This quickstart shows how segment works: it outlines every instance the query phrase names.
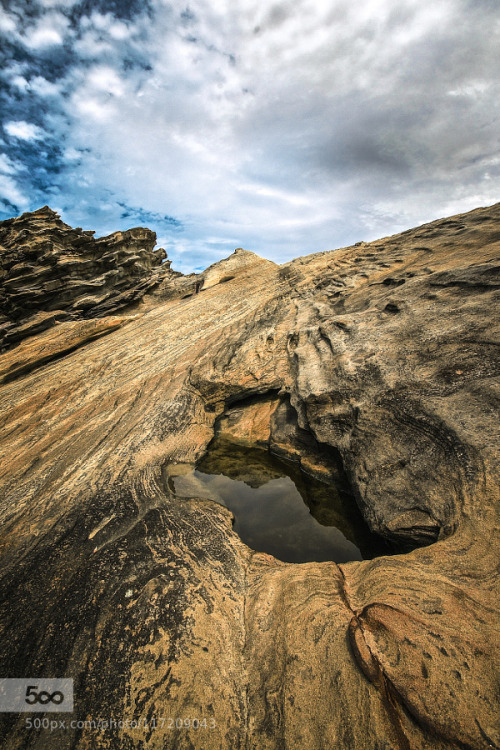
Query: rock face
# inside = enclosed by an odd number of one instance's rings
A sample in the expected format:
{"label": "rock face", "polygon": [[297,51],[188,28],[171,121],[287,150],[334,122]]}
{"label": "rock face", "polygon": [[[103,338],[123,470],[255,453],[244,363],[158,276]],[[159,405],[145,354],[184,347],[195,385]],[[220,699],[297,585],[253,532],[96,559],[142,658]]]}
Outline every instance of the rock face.
{"label": "rock face", "polygon": [[[137,288],[110,285],[105,300],[74,307],[86,284],[106,276],[93,244],[79,294],[45,286],[52,270],[44,227],[50,222],[50,247],[70,247],[69,236],[101,244],[59,222],[45,209],[3,224],[4,314],[16,328],[32,315],[52,315],[54,325],[43,333],[24,329],[25,340],[2,355],[0,500],[2,561],[0,676],[5,677],[74,677],[76,725],[53,733],[40,727],[28,730],[21,714],[0,714],[1,743],[4,748],[141,748],[278,750],[488,748],[499,746],[498,709],[498,390],[500,203],[367,244],[304,257],[279,267],[241,249],[200,275],[156,277],[146,229],[111,236],[112,247],[145,247]],[[191,471],[215,434],[289,458],[323,480],[346,475],[371,529],[400,546],[400,554],[338,565],[334,563],[287,564],[248,549],[232,530],[230,512],[208,498],[176,497],[170,477]],[[9,263],[23,253],[29,285]],[[188,728],[177,721],[206,718],[206,727]],[[131,294],[124,315],[115,315],[122,293]],[[38,305],[23,313],[28,287]],[[91,721],[129,720],[103,729]],[[25,234],[16,240],[14,223],[23,221]],[[59,324],[58,309],[77,316]]]}
{"label": "rock face", "polygon": [[167,255],[163,249],[153,250],[156,243],[156,234],[148,229],[136,228],[95,240],[92,232],[73,229],[62,222],[57,214],[46,206],[41,209],[0,223],[0,278],[2,286],[0,294],[0,349],[64,320],[84,317],[93,318],[108,315],[141,298],[145,292],[173,273],[170,269],[170,262],[162,264]]}

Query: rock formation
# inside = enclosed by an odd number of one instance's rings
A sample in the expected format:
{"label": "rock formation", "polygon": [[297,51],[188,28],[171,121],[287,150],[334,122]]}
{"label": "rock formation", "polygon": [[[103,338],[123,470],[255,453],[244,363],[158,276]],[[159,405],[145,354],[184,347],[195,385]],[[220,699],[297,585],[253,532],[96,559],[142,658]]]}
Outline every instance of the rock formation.
{"label": "rock formation", "polygon": [[[2,461],[0,465],[1,621],[0,677],[74,677],[76,727],[58,731],[26,728],[24,714],[0,714],[1,748],[110,748],[304,750],[423,750],[498,747],[498,428],[500,209],[498,205],[432,223],[379,241],[311,255],[280,266],[241,249],[200,275],[182,276],[161,265],[162,253],[153,254],[154,234],[142,228],[96,240],[89,233],[67,227],[47,208],[0,224],[4,352],[0,359]],[[307,472],[326,481],[344,472],[370,528],[399,547],[400,553],[359,562],[287,564],[247,548],[233,531],[229,510],[206,498],[176,497],[170,477],[191,471],[216,433],[295,461]],[[205,728],[179,727],[175,719],[205,720]],[[128,724],[91,725],[111,718]]]}
{"label": "rock formation", "polygon": [[0,278],[2,285],[0,296],[0,349],[68,319],[104,317],[140,299],[146,292],[168,276],[177,276],[170,269],[170,262],[162,263],[167,257],[162,247],[155,251],[156,234],[149,229],[137,228],[94,240],[94,232],[74,229],[62,222],[57,214],[46,206],[36,211],[0,223]]}

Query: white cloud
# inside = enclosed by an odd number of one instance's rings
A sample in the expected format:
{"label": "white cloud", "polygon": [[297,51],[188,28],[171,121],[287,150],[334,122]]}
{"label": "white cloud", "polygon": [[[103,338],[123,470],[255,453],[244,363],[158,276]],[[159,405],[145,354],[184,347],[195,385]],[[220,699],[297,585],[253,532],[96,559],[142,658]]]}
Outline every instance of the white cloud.
{"label": "white cloud", "polygon": [[74,50],[81,58],[96,59],[100,56],[106,54],[112,50],[112,46],[109,41],[107,41],[99,37],[96,37],[93,31],[87,31],[81,35],[74,45]]}
{"label": "white cloud", "polygon": [[11,82],[13,85],[17,87],[20,91],[24,91],[28,90],[29,86],[29,84],[25,77],[18,75],[16,75],[12,77]]}
{"label": "white cloud", "polygon": [[44,131],[39,127],[32,123],[29,123],[25,121],[11,121],[3,124],[3,128],[8,135],[15,138],[28,141],[41,139],[44,135]]}
{"label": "white cloud", "polygon": [[112,38],[119,41],[122,41],[129,38],[131,34],[130,28],[124,23],[119,21],[115,21],[109,28],[109,33]]}
{"label": "white cloud", "polygon": [[69,21],[63,13],[56,11],[51,11],[43,15],[35,25],[27,28],[20,39],[25,46],[35,51],[50,47],[62,45],[69,31]]}
{"label": "white cloud", "polygon": [[85,21],[85,25],[92,27],[98,31],[108,33],[114,40],[121,40],[129,38],[133,30],[124,22],[115,18],[111,13],[102,14],[95,10]]}
{"label": "white cloud", "polygon": [[86,77],[85,86],[86,90],[92,90],[100,93],[109,94],[116,96],[122,96],[125,92],[125,85],[123,81],[114,69],[108,66],[95,66],[89,70]]}
{"label": "white cloud", "polygon": [[35,49],[49,46],[60,45],[63,43],[63,35],[56,29],[48,27],[43,28],[37,28],[32,33],[25,37],[25,41],[26,45]]}
{"label": "white cloud", "polygon": [[21,84],[21,88],[23,85],[22,81],[25,81],[27,74],[29,70],[29,66],[27,62],[21,63],[13,61],[9,64],[4,66],[0,74],[5,80],[10,82],[14,82],[14,85],[19,85],[13,79],[18,79]]}
{"label": "white cloud", "polygon": [[61,84],[57,84],[46,80],[43,76],[37,75],[28,80],[26,73],[23,75],[18,73],[18,66],[3,70],[3,77],[13,86],[25,94],[30,92],[42,97],[51,96],[58,96],[61,92]]}
{"label": "white cloud", "polygon": [[113,55],[117,47],[130,40],[134,33],[135,27],[115,18],[111,13],[102,14],[97,11],[93,11],[90,16],[83,16],[79,24],[81,31],[79,38],[75,42],[74,49],[84,58],[97,59],[101,56]]}
{"label": "white cloud", "polygon": [[109,122],[113,127],[114,118],[117,113],[116,109],[112,103],[103,102],[98,99],[89,98],[79,93],[73,99],[76,111],[82,119],[90,126],[99,122]]}
{"label": "white cloud", "polygon": [[82,157],[82,153],[73,148],[69,148],[64,151],[64,159],[69,162],[79,161]]}
{"label": "white cloud", "polygon": [[49,97],[58,96],[61,92],[61,85],[51,82],[40,76],[36,76],[30,80],[29,87],[32,92],[42,97]]}
{"label": "white cloud", "polygon": [[470,81],[462,85],[455,89],[449,91],[448,94],[451,96],[478,97],[486,93],[492,86],[492,81],[479,81]]}
{"label": "white cloud", "polygon": [[21,207],[25,207],[29,205],[29,201],[26,195],[20,191],[15,181],[10,176],[0,173],[0,200],[8,201],[10,204]]}
{"label": "white cloud", "polygon": [[11,15],[7,13],[0,6],[0,32],[7,34],[13,34],[16,30],[17,26],[15,18]]}
{"label": "white cloud", "polygon": [[0,172],[4,174],[14,174],[18,172],[18,168],[14,162],[5,154],[0,154]]}

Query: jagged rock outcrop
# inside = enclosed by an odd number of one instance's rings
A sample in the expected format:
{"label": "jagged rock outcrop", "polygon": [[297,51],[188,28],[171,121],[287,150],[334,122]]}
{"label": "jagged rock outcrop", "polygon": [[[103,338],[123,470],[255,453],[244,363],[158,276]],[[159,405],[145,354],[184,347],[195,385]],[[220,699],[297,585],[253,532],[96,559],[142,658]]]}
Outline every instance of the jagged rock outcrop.
{"label": "jagged rock outcrop", "polygon": [[[75,715],[79,720],[141,719],[141,727],[85,725],[59,732],[25,728],[23,716],[0,715],[0,734],[4,748],[154,748],[350,750],[491,748],[499,746],[498,713],[498,390],[500,203],[377,241],[301,258],[280,267],[242,250],[199,275],[167,277],[120,317],[60,322],[2,355],[0,496],[2,676],[69,676],[75,679]],[[248,549],[232,530],[230,511],[205,497],[176,497],[170,477],[191,471],[216,432],[244,444],[265,446],[325,480],[345,471],[370,528],[400,546],[401,553],[358,562],[287,564]],[[177,719],[208,719],[206,728],[175,727]]]}
{"label": "jagged rock outcrop", "polygon": [[137,228],[96,239],[93,231],[84,231],[80,228],[74,229],[62,222],[55,212],[46,206],[38,210],[0,223],[0,349],[33,335],[61,321],[78,318],[94,318],[112,314],[133,302],[137,301],[149,290],[166,277],[177,276],[170,269],[170,261],[164,262],[167,256],[163,249],[153,250],[156,243],[156,234],[149,229]]}

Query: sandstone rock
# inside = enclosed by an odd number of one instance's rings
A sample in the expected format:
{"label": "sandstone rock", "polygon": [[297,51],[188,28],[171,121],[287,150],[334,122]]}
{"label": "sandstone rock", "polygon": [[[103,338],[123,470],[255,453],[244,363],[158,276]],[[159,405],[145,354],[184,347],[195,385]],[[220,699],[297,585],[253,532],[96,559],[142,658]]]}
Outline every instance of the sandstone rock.
{"label": "sandstone rock", "polygon": [[93,232],[74,229],[63,223],[55,212],[46,206],[36,211],[0,223],[0,277],[2,284],[0,295],[0,348],[4,348],[26,337],[51,326],[58,320],[73,318],[93,318],[108,315],[140,299],[149,290],[165,278],[178,275],[170,270],[170,263],[162,264],[167,255],[163,249],[153,250],[157,235],[149,229],[137,228],[94,240]]}
{"label": "sandstone rock", "polygon": [[[17,326],[38,313],[74,312],[81,297],[98,295],[84,316],[96,316],[94,338],[86,320],[63,321],[2,355],[0,499],[2,562],[0,675],[15,677],[70,676],[75,678],[75,719],[141,718],[148,726],[96,729],[91,724],[56,735],[42,729],[27,731],[22,715],[0,714],[2,748],[154,748],[350,750],[490,748],[500,745],[498,730],[498,386],[500,203],[374,242],[300,258],[282,267],[241,251],[198,275],[168,276],[136,302],[155,274],[147,234],[115,237],[111,255],[133,244],[141,269],[126,291],[105,274],[98,251],[76,252],[74,242],[102,242],[59,223],[45,208],[18,237],[16,219],[3,224],[7,282],[2,300],[8,323]],[[331,563],[288,564],[248,549],[232,530],[230,512],[209,498],[175,492],[175,476],[189,477],[216,432],[290,458],[324,480],[345,476],[371,529],[399,546],[400,554],[338,565]],[[78,281],[62,293],[52,256],[66,258],[71,245]],[[104,316],[130,292],[124,326]],[[207,729],[176,728],[174,719],[205,719]],[[44,302],[21,312],[31,284]]]}
{"label": "sandstone rock", "polygon": [[272,268],[275,264],[262,258],[251,252],[247,251],[242,248],[237,248],[232,255],[225,259],[214,264],[205,270],[200,276],[202,282],[199,287],[199,291],[206,290],[213,286],[233,280],[237,274],[248,271],[253,267],[258,266],[263,274],[266,267]]}
{"label": "sandstone rock", "polygon": [[111,332],[139,316],[109,316],[101,319],[65,322],[37,336],[33,336],[23,341],[16,347],[5,353],[0,359],[0,382],[8,382],[15,379],[44,365],[51,361],[74,351],[85,344]]}

